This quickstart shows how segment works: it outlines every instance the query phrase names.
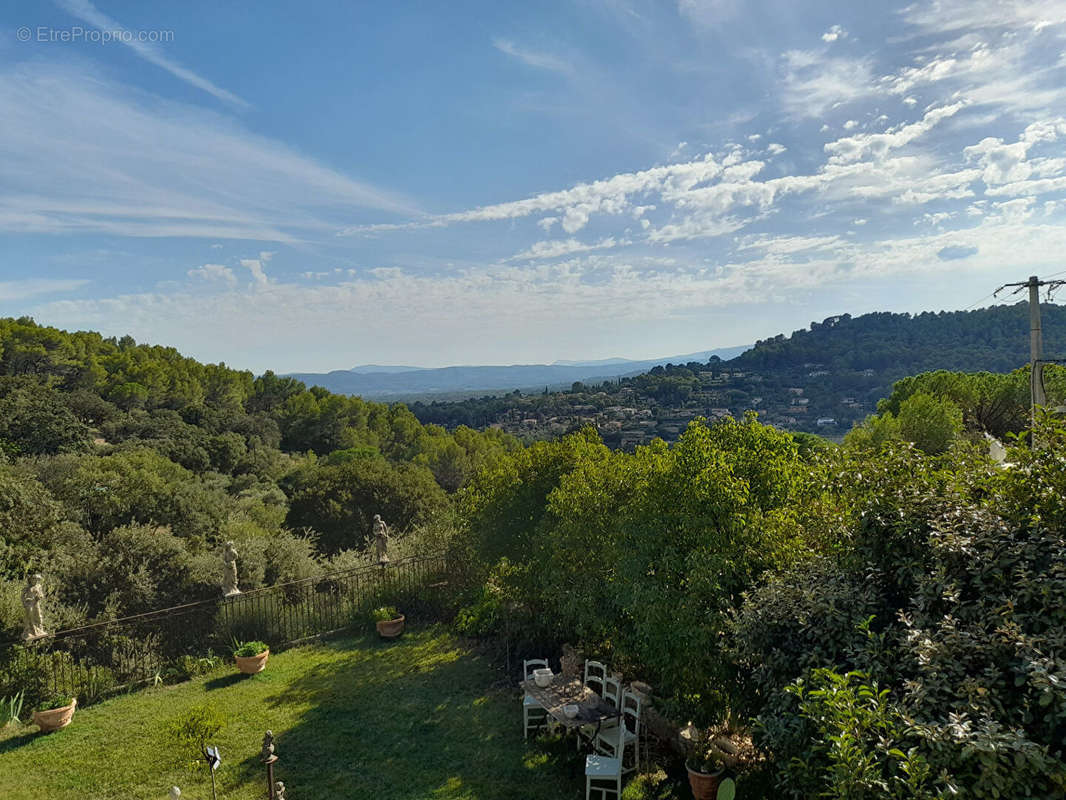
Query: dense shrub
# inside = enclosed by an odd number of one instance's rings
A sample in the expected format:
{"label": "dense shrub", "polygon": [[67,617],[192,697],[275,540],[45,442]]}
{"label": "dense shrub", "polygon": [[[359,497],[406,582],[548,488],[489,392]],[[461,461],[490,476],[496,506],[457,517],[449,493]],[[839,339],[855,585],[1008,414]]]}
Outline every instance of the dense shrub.
{"label": "dense shrub", "polygon": [[[857,506],[848,549],[836,562],[802,564],[750,594],[732,622],[734,657],[751,671],[750,709],[760,707],[761,743],[775,755],[781,791],[790,796],[877,797],[935,796],[948,791],[978,798],[1013,796],[1048,798],[1061,796],[1066,780],[1066,668],[1058,658],[1066,649],[1066,542],[1056,492],[1066,484],[1066,430],[1047,426],[1036,433],[1046,444],[1041,450],[1014,450],[1015,468],[997,471],[956,451],[950,459],[931,459],[914,450],[891,449],[861,465],[861,480],[852,487]],[[780,686],[792,679],[791,695],[780,695]]]}

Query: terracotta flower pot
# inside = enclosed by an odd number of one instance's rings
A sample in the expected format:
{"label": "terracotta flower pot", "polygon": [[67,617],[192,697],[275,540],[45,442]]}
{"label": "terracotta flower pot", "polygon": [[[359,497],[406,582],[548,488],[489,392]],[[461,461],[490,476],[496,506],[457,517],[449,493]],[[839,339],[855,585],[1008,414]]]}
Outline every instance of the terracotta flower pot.
{"label": "terracotta flower pot", "polygon": [[722,769],[712,774],[695,771],[686,765],[691,790],[695,800],[715,800],[723,773]]}
{"label": "terracotta flower pot", "polygon": [[382,620],[376,622],[376,629],[380,636],[384,638],[396,638],[403,632],[405,625],[405,616],[401,615],[393,620]]}
{"label": "terracotta flower pot", "polygon": [[33,716],[33,720],[34,724],[38,725],[41,731],[46,733],[55,731],[67,726],[71,723],[77,703],[75,698],[70,705],[58,708],[41,711],[34,711]]}
{"label": "terracotta flower pot", "polygon": [[236,663],[241,673],[248,674],[255,674],[264,670],[269,656],[269,648],[258,655],[245,657],[235,657]]}

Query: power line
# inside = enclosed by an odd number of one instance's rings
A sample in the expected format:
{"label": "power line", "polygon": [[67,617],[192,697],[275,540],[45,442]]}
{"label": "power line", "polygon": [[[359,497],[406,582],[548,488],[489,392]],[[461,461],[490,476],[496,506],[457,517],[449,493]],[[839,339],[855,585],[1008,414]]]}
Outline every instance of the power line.
{"label": "power line", "polygon": [[963,309],[963,311],[967,311],[971,310],[977,306],[985,301],[994,297],[995,295],[995,291],[985,296]]}

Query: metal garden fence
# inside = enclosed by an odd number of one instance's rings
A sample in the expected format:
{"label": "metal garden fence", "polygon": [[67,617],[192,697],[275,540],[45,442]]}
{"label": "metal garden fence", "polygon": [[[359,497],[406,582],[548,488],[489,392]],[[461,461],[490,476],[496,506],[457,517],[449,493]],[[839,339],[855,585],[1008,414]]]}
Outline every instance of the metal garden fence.
{"label": "metal garden fence", "polygon": [[182,605],[65,630],[29,644],[14,642],[0,643],[0,698],[24,691],[27,704],[49,695],[77,696],[82,705],[136,686],[189,677],[212,663],[212,656],[228,655],[234,641],[263,640],[275,651],[318,637],[339,633],[366,622],[373,607],[390,603],[415,616],[438,618],[445,613],[454,594],[456,574],[444,553],[397,560],[386,566],[362,567]]}

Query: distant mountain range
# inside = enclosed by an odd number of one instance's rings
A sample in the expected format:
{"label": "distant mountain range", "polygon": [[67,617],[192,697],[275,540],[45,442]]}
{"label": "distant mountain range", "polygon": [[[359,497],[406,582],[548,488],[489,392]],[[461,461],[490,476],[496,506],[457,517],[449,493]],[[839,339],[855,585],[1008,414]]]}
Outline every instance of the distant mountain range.
{"label": "distant mountain range", "polygon": [[458,366],[439,368],[426,368],[392,365],[360,365],[348,370],[338,370],[325,373],[288,373],[309,386],[317,385],[336,393],[358,395],[369,398],[400,400],[407,397],[468,392],[491,392],[569,387],[575,382],[598,382],[641,373],[660,365],[708,361],[713,355],[726,361],[748,350],[749,345],[709,350],[651,360],[636,360],[617,358],[589,361],[559,361],[548,365]]}

